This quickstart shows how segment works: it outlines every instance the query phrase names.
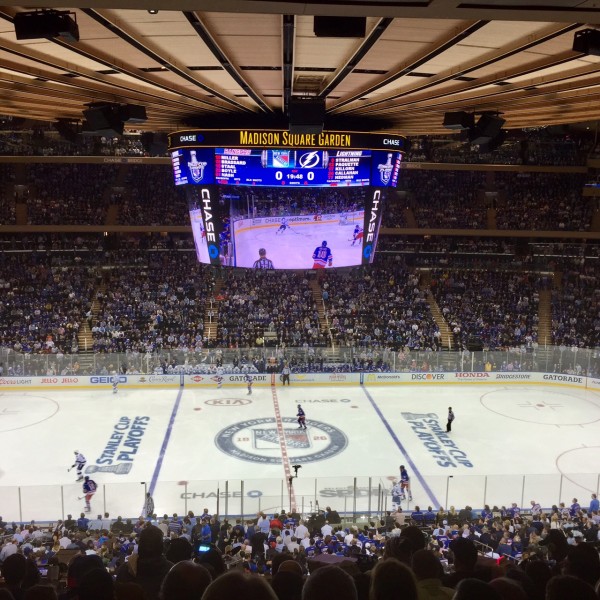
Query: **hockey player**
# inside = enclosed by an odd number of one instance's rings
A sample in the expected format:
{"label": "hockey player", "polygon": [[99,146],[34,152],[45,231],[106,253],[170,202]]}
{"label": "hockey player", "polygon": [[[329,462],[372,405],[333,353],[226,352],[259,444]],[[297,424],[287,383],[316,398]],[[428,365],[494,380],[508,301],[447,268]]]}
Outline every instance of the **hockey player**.
{"label": "hockey player", "polygon": [[113,371],[111,380],[112,382],[112,386],[113,394],[117,394],[118,392],[119,377],[116,371]]}
{"label": "hockey player", "polygon": [[404,500],[405,498],[405,492],[408,493],[408,497],[409,501],[413,501],[410,483],[410,477],[404,465],[400,465],[400,483],[402,490],[401,499]]}
{"label": "hockey player", "polygon": [[77,476],[78,476],[76,481],[81,481],[83,478],[83,469],[87,463],[85,456],[76,450],[74,451],[75,457],[75,461],[73,465],[67,470],[69,471],[76,467],[77,469]]}
{"label": "hockey player", "polygon": [[392,496],[392,510],[396,510],[401,507],[401,499],[404,494],[400,482],[394,482],[391,492]]}
{"label": "hockey player", "polygon": [[223,379],[224,371],[223,367],[219,366],[218,368],[217,366],[216,374],[217,388],[220,389],[222,388]]}
{"label": "hockey player", "polygon": [[285,230],[290,228],[290,226],[288,223],[286,217],[282,218],[279,229],[276,232],[276,234],[283,233]]}
{"label": "hockey player", "polygon": [[89,476],[85,476],[83,487],[83,491],[85,499],[85,512],[91,512],[90,501],[97,489],[97,485],[95,481],[91,480]]}
{"label": "hockey player", "polygon": [[327,241],[323,241],[320,247],[316,248],[312,256],[314,263],[312,269],[323,269],[327,266],[331,267],[333,258],[331,250],[327,246]]}
{"label": "hockey player", "polygon": [[306,421],[305,412],[302,408],[300,403],[296,406],[298,407],[297,416],[297,420],[299,424],[299,429],[303,429],[305,430],[307,429],[305,419]]}
{"label": "hockey player", "polygon": [[286,363],[283,368],[282,371],[282,378],[281,376],[282,382],[282,384],[284,387],[287,381],[288,387],[290,384],[290,375],[291,371],[290,367]]}
{"label": "hockey player", "polygon": [[360,245],[360,242],[362,242],[363,236],[363,231],[361,227],[357,224],[355,227],[353,234],[353,238],[351,246],[354,246],[357,241]]}
{"label": "hockey player", "polygon": [[247,395],[252,395],[252,388],[253,382],[253,378],[249,373],[245,375],[245,380],[247,384],[247,390],[248,388]]}

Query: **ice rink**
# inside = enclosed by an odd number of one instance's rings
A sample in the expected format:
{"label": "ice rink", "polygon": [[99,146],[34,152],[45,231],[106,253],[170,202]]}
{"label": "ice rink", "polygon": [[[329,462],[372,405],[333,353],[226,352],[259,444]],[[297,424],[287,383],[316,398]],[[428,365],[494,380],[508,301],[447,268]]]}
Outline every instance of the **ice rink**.
{"label": "ice rink", "polygon": [[338,219],[321,221],[292,222],[289,228],[279,233],[280,222],[266,224],[256,227],[244,227],[235,232],[235,266],[250,268],[259,257],[258,252],[260,248],[266,249],[268,258],[272,261],[276,269],[311,269],[313,265],[312,255],[315,249],[325,240],[333,255],[333,267],[361,265],[362,241],[352,246],[354,226],[358,224],[362,229],[363,217],[353,219],[349,218],[347,224],[341,226]]}
{"label": "ice rink", "polygon": [[[31,392],[7,391],[0,393],[0,439],[3,449],[0,476],[0,513],[6,519],[51,520],[82,512],[81,487],[67,469],[73,462],[73,450],[79,450],[88,458],[87,471],[100,486],[92,502],[92,516],[104,511],[134,518],[140,511],[146,489],[154,495],[157,513],[201,512],[204,506],[223,515],[290,508],[288,481],[295,465],[302,465],[293,481],[291,502],[306,513],[326,504],[342,512],[374,513],[391,502],[389,490],[401,464],[405,464],[412,478],[414,500],[402,508],[470,504],[474,507],[515,502],[528,506],[532,498],[547,506],[576,497],[587,507],[591,492],[597,492],[600,469],[600,397],[597,392],[560,386],[492,385],[432,385],[329,387],[256,387],[249,397],[244,387],[210,389],[120,390],[116,396],[107,389],[90,391]],[[297,402],[301,402],[307,414],[308,431],[298,431],[295,418]],[[456,416],[451,435],[445,435],[447,406],[453,406]]]}

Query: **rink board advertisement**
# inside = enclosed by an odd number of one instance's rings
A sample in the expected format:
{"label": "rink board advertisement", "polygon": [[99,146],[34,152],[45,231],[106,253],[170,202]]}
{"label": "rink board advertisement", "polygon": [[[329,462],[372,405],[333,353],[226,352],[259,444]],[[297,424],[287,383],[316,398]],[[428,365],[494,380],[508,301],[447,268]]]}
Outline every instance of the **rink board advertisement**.
{"label": "rink board advertisement", "polygon": [[[447,385],[466,384],[523,385],[545,385],[584,388],[600,393],[600,379],[567,374],[516,372],[448,372],[444,373],[299,373],[290,375],[290,383],[299,387],[307,386],[382,385]],[[113,375],[82,375],[81,376],[13,377],[0,377],[0,391],[53,388],[78,389],[107,389],[112,388]],[[155,388],[202,387],[217,388],[219,377],[214,373],[203,373],[201,374],[183,374],[119,375],[118,389]],[[252,374],[253,385],[259,387],[281,386],[282,377],[278,372],[269,374]],[[223,374],[221,384],[225,387],[246,387],[246,374]]]}
{"label": "rink board advertisement", "polygon": [[525,385],[530,384],[554,385],[580,387],[593,387],[590,382],[598,382],[597,386],[600,391],[600,380],[576,375],[545,373],[513,372],[446,372],[444,373],[369,373],[361,374],[361,383],[365,385],[399,385],[464,384]]}

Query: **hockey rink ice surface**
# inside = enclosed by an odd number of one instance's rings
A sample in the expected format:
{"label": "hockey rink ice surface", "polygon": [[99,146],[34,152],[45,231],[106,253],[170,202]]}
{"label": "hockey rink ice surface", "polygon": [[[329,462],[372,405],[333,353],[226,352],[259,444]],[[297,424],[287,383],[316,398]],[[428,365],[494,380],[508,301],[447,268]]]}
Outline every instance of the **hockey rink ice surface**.
{"label": "hockey rink ice surface", "polygon": [[[414,501],[402,504],[404,509],[449,506],[522,503],[538,500],[544,507],[576,497],[587,507],[591,492],[597,492],[600,469],[600,393],[566,387],[503,385],[368,386],[360,387],[256,387],[249,397],[244,387],[216,389],[121,390],[114,396],[108,388],[91,391],[13,391],[0,393],[0,441],[3,449],[0,476],[0,514],[6,519],[56,520],[66,514],[79,515],[83,508],[81,484],[75,484],[74,470],[67,472],[77,449],[87,457],[87,472],[100,486],[92,502],[92,517],[104,511],[130,517],[139,515],[146,490],[152,491],[158,514],[208,511],[228,515],[290,508],[287,481],[295,465],[302,465],[293,484],[293,501],[304,514],[328,505],[341,512],[375,513],[381,506],[379,492],[382,488],[385,508],[391,506],[389,491],[402,463],[411,475]],[[296,407],[300,401],[307,414],[308,431],[297,430]],[[447,406],[453,406],[456,416],[451,435],[445,436]]]}
{"label": "hockey rink ice surface", "polygon": [[315,249],[325,241],[332,252],[334,267],[361,265],[362,240],[352,246],[354,226],[358,224],[362,229],[363,219],[348,219],[347,225],[339,225],[338,221],[316,222],[308,224],[292,222],[289,229],[277,234],[280,223],[274,223],[254,228],[246,227],[237,232],[235,237],[236,266],[251,268],[259,256],[258,252],[261,247],[267,250],[267,258],[272,259],[275,269],[311,269],[313,265],[312,255]]}

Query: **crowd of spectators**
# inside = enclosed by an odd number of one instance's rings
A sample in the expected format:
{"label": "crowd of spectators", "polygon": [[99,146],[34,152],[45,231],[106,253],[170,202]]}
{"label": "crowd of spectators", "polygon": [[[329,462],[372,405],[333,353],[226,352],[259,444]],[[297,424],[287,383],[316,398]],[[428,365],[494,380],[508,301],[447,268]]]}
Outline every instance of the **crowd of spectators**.
{"label": "crowd of spectators", "polygon": [[204,343],[204,305],[214,286],[214,275],[211,270],[198,264],[193,253],[166,252],[154,255],[154,262],[137,268],[115,267],[106,281],[105,289],[99,289],[95,299],[100,308],[91,322],[91,329],[94,341],[93,348],[95,352],[122,352],[134,350],[141,352],[152,352],[156,350],[201,347]]}
{"label": "crowd of spectators", "polygon": [[0,163],[0,224],[5,225],[13,225],[16,223],[15,206],[13,195],[12,186],[14,182],[14,171],[12,165]]}
{"label": "crowd of spectators", "polygon": [[[189,235],[130,234],[111,242],[109,237],[90,234],[33,234],[19,239],[19,250],[0,252],[2,267],[0,284],[5,292],[0,309],[0,345],[28,354],[68,354],[78,351],[77,332],[87,320],[93,333],[95,353],[180,351],[192,352],[209,347],[238,348],[293,347],[305,350],[293,359],[296,372],[311,370],[387,370],[391,361],[382,359],[381,352],[432,352],[440,349],[440,334],[426,301],[429,286],[455,338],[454,349],[467,348],[474,341],[491,350],[519,347],[529,352],[536,346],[539,305],[538,290],[550,283],[543,271],[552,270],[559,258],[565,273],[554,280],[552,338],[541,342],[563,347],[592,348],[599,344],[598,296],[596,276],[599,247],[592,244],[529,244],[526,256],[513,243],[485,238],[416,238],[379,255],[371,267],[303,272],[240,270],[198,265]],[[317,349],[334,345],[366,350],[367,354],[357,360],[357,354],[338,364],[319,355]],[[216,335],[208,337],[204,322],[216,324]],[[413,368],[409,363],[395,362],[395,368]],[[17,244],[14,236],[1,241]],[[90,312],[94,299],[99,312]],[[186,359],[166,365],[174,368]],[[421,287],[421,273],[428,275]]]}
{"label": "crowd of spectators", "polygon": [[110,187],[114,181],[117,173],[113,165],[79,164],[64,164],[37,164],[29,168],[30,193],[27,199],[28,224],[37,225],[103,225],[106,220],[108,206],[111,202]]}
{"label": "crowd of spectators", "polygon": [[218,324],[216,345],[227,347],[261,346],[268,342],[289,346],[326,346],[329,341],[320,327],[318,309],[312,294],[307,275],[294,272],[259,270],[222,271],[223,283],[217,296],[214,309]]}
{"label": "crowd of spectators", "polygon": [[506,173],[502,172],[495,175],[496,184],[502,192],[503,199],[499,204],[497,212],[497,228],[502,229],[527,230],[555,230],[588,231],[591,225],[594,208],[590,199],[582,196],[584,176],[579,174],[531,173]]}
{"label": "crowd of spectators", "polygon": [[486,208],[480,203],[478,191],[483,189],[485,181],[485,173],[477,171],[470,172],[454,171],[424,171],[412,169],[402,171],[399,181],[398,187],[407,192],[409,204],[412,208],[418,227],[427,228],[448,228],[483,229],[487,227],[487,215]]}
{"label": "crowd of spectators", "polygon": [[38,261],[35,256],[3,253],[0,256],[0,288],[2,292],[2,301],[0,305],[0,347],[4,346],[23,353],[72,353],[78,350],[77,334],[81,323],[89,306],[94,286],[93,278],[86,268],[50,268],[42,257]]}
{"label": "crowd of spectators", "polygon": [[73,141],[68,141],[60,136],[52,127],[45,127],[40,125],[34,129],[16,130],[5,130],[0,133],[0,155],[19,156],[131,156],[136,157],[149,155],[142,144],[140,134],[125,135],[120,137],[86,136],[80,135]]}
{"label": "crowd of spectators", "polygon": [[555,345],[571,348],[596,348],[600,346],[600,288],[598,284],[598,271],[597,260],[588,265],[584,260],[577,270],[570,270],[562,274],[561,289],[553,289],[552,339]]}
{"label": "crowd of spectators", "polygon": [[468,348],[473,342],[488,350],[523,346],[532,350],[533,344],[537,343],[538,325],[539,289],[547,282],[534,274],[524,273],[508,273],[496,271],[467,271],[433,270],[431,274],[431,290],[454,336],[457,348]]}
{"label": "crowd of spectators", "polygon": [[509,138],[499,147],[491,151],[484,146],[473,146],[457,136],[449,136],[445,139],[438,136],[434,138],[424,137],[412,138],[407,160],[413,162],[453,163],[460,164],[489,164],[555,166],[575,166],[584,164],[591,144],[590,140],[564,135],[546,135],[542,133],[536,134],[532,133],[519,137]]}
{"label": "crowd of spectators", "polygon": [[426,291],[419,288],[419,275],[405,268],[403,261],[392,258],[381,261],[375,269],[329,270],[319,274],[328,323],[335,343],[344,346],[361,346],[373,348],[383,348],[419,350],[439,350],[441,335],[430,312]]}
{"label": "crowd of spectators", "polygon": [[589,507],[583,508],[575,497],[569,507],[562,503],[545,510],[533,499],[526,511],[514,503],[508,508],[486,505],[483,510],[444,508],[404,512],[399,508],[361,526],[343,523],[338,513],[330,508],[308,518],[294,511],[269,514],[260,511],[254,518],[231,520],[210,514],[207,508],[197,517],[191,510],[185,517],[149,514],[138,519],[111,519],[108,513],[91,520],[85,514],[49,525],[6,523],[0,517],[0,532],[5,535],[0,554],[4,598],[11,600],[57,599],[57,589],[63,593],[60,597],[82,600],[232,600],[243,597],[259,600],[316,600],[338,597],[348,600],[433,600],[437,598],[460,600],[598,600],[600,589],[600,516],[596,494],[592,494]]}
{"label": "crowd of spectators", "polygon": [[172,167],[168,165],[128,165],[125,191],[121,200],[119,212],[119,225],[189,225],[189,218],[187,204],[183,190],[174,186]]}

